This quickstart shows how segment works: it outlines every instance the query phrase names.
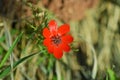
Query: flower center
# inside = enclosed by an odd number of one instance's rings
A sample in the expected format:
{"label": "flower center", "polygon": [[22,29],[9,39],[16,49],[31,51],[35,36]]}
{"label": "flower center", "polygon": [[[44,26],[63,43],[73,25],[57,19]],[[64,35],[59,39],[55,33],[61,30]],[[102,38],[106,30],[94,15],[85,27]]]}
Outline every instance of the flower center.
{"label": "flower center", "polygon": [[59,35],[54,35],[56,36],[52,36],[51,39],[54,45],[55,44],[57,46],[61,43],[61,39]]}

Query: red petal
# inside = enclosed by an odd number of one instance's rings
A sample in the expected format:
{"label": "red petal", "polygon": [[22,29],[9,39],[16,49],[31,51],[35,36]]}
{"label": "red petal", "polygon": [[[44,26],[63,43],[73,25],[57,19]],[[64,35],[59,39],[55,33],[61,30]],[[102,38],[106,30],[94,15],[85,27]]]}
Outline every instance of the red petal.
{"label": "red petal", "polygon": [[51,32],[57,31],[57,22],[56,24],[55,20],[51,20],[48,25]]}
{"label": "red petal", "polygon": [[51,40],[49,39],[45,39],[43,42],[43,43],[47,48],[49,53],[53,53],[54,49],[54,47],[51,43]]}
{"label": "red petal", "polygon": [[54,57],[58,59],[59,59],[63,56],[63,52],[62,52],[61,48],[57,47],[54,47]]}
{"label": "red petal", "polygon": [[70,50],[70,48],[68,44],[62,42],[60,45],[60,49],[61,47],[65,52],[69,52]]}
{"label": "red petal", "polygon": [[46,38],[48,38],[50,35],[51,34],[49,30],[47,29],[49,28],[44,28],[43,32],[43,36]]}
{"label": "red petal", "polygon": [[62,41],[65,43],[71,43],[73,41],[73,37],[71,35],[67,35],[62,37]]}
{"label": "red petal", "polygon": [[70,26],[67,24],[65,24],[61,26],[58,28],[58,33],[61,35],[63,35],[70,31]]}
{"label": "red petal", "polygon": [[51,42],[51,40],[49,39],[45,39],[43,42],[44,45],[48,47]]}
{"label": "red petal", "polygon": [[48,51],[49,53],[53,53],[54,49],[54,46],[50,44],[48,47]]}

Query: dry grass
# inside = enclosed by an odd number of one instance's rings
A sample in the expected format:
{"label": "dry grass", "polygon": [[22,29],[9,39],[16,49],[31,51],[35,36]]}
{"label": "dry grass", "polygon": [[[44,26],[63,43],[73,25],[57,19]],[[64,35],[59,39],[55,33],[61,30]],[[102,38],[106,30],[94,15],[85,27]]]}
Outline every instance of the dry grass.
{"label": "dry grass", "polygon": [[[6,76],[3,80],[91,80],[93,79],[98,80],[106,80],[105,78],[108,76],[107,71],[109,68],[113,70],[118,78],[120,78],[120,59],[119,61],[120,53],[120,7],[116,5],[109,2],[103,1],[101,1],[97,7],[91,9],[86,11],[86,15],[84,19],[80,21],[72,21],[70,22],[71,28],[71,33],[74,37],[73,49],[69,54],[65,54],[61,60],[56,60],[48,54],[41,54],[30,59],[21,64],[15,69],[14,73],[11,72],[11,79],[10,78],[10,76]],[[23,57],[32,53],[37,52],[39,51],[41,47],[38,47],[35,40],[27,37],[31,35],[29,30],[32,30],[27,27],[26,28],[25,22],[17,23],[14,28],[11,20],[7,20],[2,17],[1,19],[0,17],[0,37],[4,37],[6,33],[10,36],[5,37],[5,40],[0,42],[0,59],[2,59],[5,54],[8,50],[10,46],[17,36],[20,31],[24,31],[25,33],[22,37],[21,41],[18,44],[15,48],[13,52],[13,54],[11,54],[12,58],[6,62],[5,66],[6,66],[11,63],[12,65],[14,60],[15,61],[16,61]],[[79,49],[79,51],[75,51],[74,49]],[[58,19],[57,19],[60,23],[62,22]],[[37,25],[39,24],[38,22]],[[6,27],[7,24],[7,29]]]}

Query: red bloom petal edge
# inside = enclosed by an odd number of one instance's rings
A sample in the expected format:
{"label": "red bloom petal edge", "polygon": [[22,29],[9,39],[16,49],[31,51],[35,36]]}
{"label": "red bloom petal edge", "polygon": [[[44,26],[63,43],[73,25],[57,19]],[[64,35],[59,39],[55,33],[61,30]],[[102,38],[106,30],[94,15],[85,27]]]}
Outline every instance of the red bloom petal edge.
{"label": "red bloom petal edge", "polygon": [[55,20],[51,20],[48,25],[51,32],[52,32],[57,30],[57,22],[56,24]]}
{"label": "red bloom petal edge", "polygon": [[54,47],[54,53],[53,53],[55,57],[55,58],[59,59],[63,56],[63,52],[62,52],[61,48],[58,47]]}
{"label": "red bloom petal edge", "polygon": [[51,33],[50,32],[48,29],[49,28],[44,28],[43,32],[43,36],[46,38],[49,38]]}
{"label": "red bloom petal edge", "polygon": [[70,26],[67,24],[65,24],[61,26],[58,28],[58,33],[61,35],[63,35],[70,31]]}

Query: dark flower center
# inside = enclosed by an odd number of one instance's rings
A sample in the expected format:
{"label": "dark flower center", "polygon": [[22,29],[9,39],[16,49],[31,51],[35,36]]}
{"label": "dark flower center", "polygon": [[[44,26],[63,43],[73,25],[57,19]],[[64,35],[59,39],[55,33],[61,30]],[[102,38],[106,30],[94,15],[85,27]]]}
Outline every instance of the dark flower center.
{"label": "dark flower center", "polygon": [[56,36],[52,36],[51,39],[54,45],[55,44],[57,46],[61,43],[61,39],[59,35],[54,35]]}

